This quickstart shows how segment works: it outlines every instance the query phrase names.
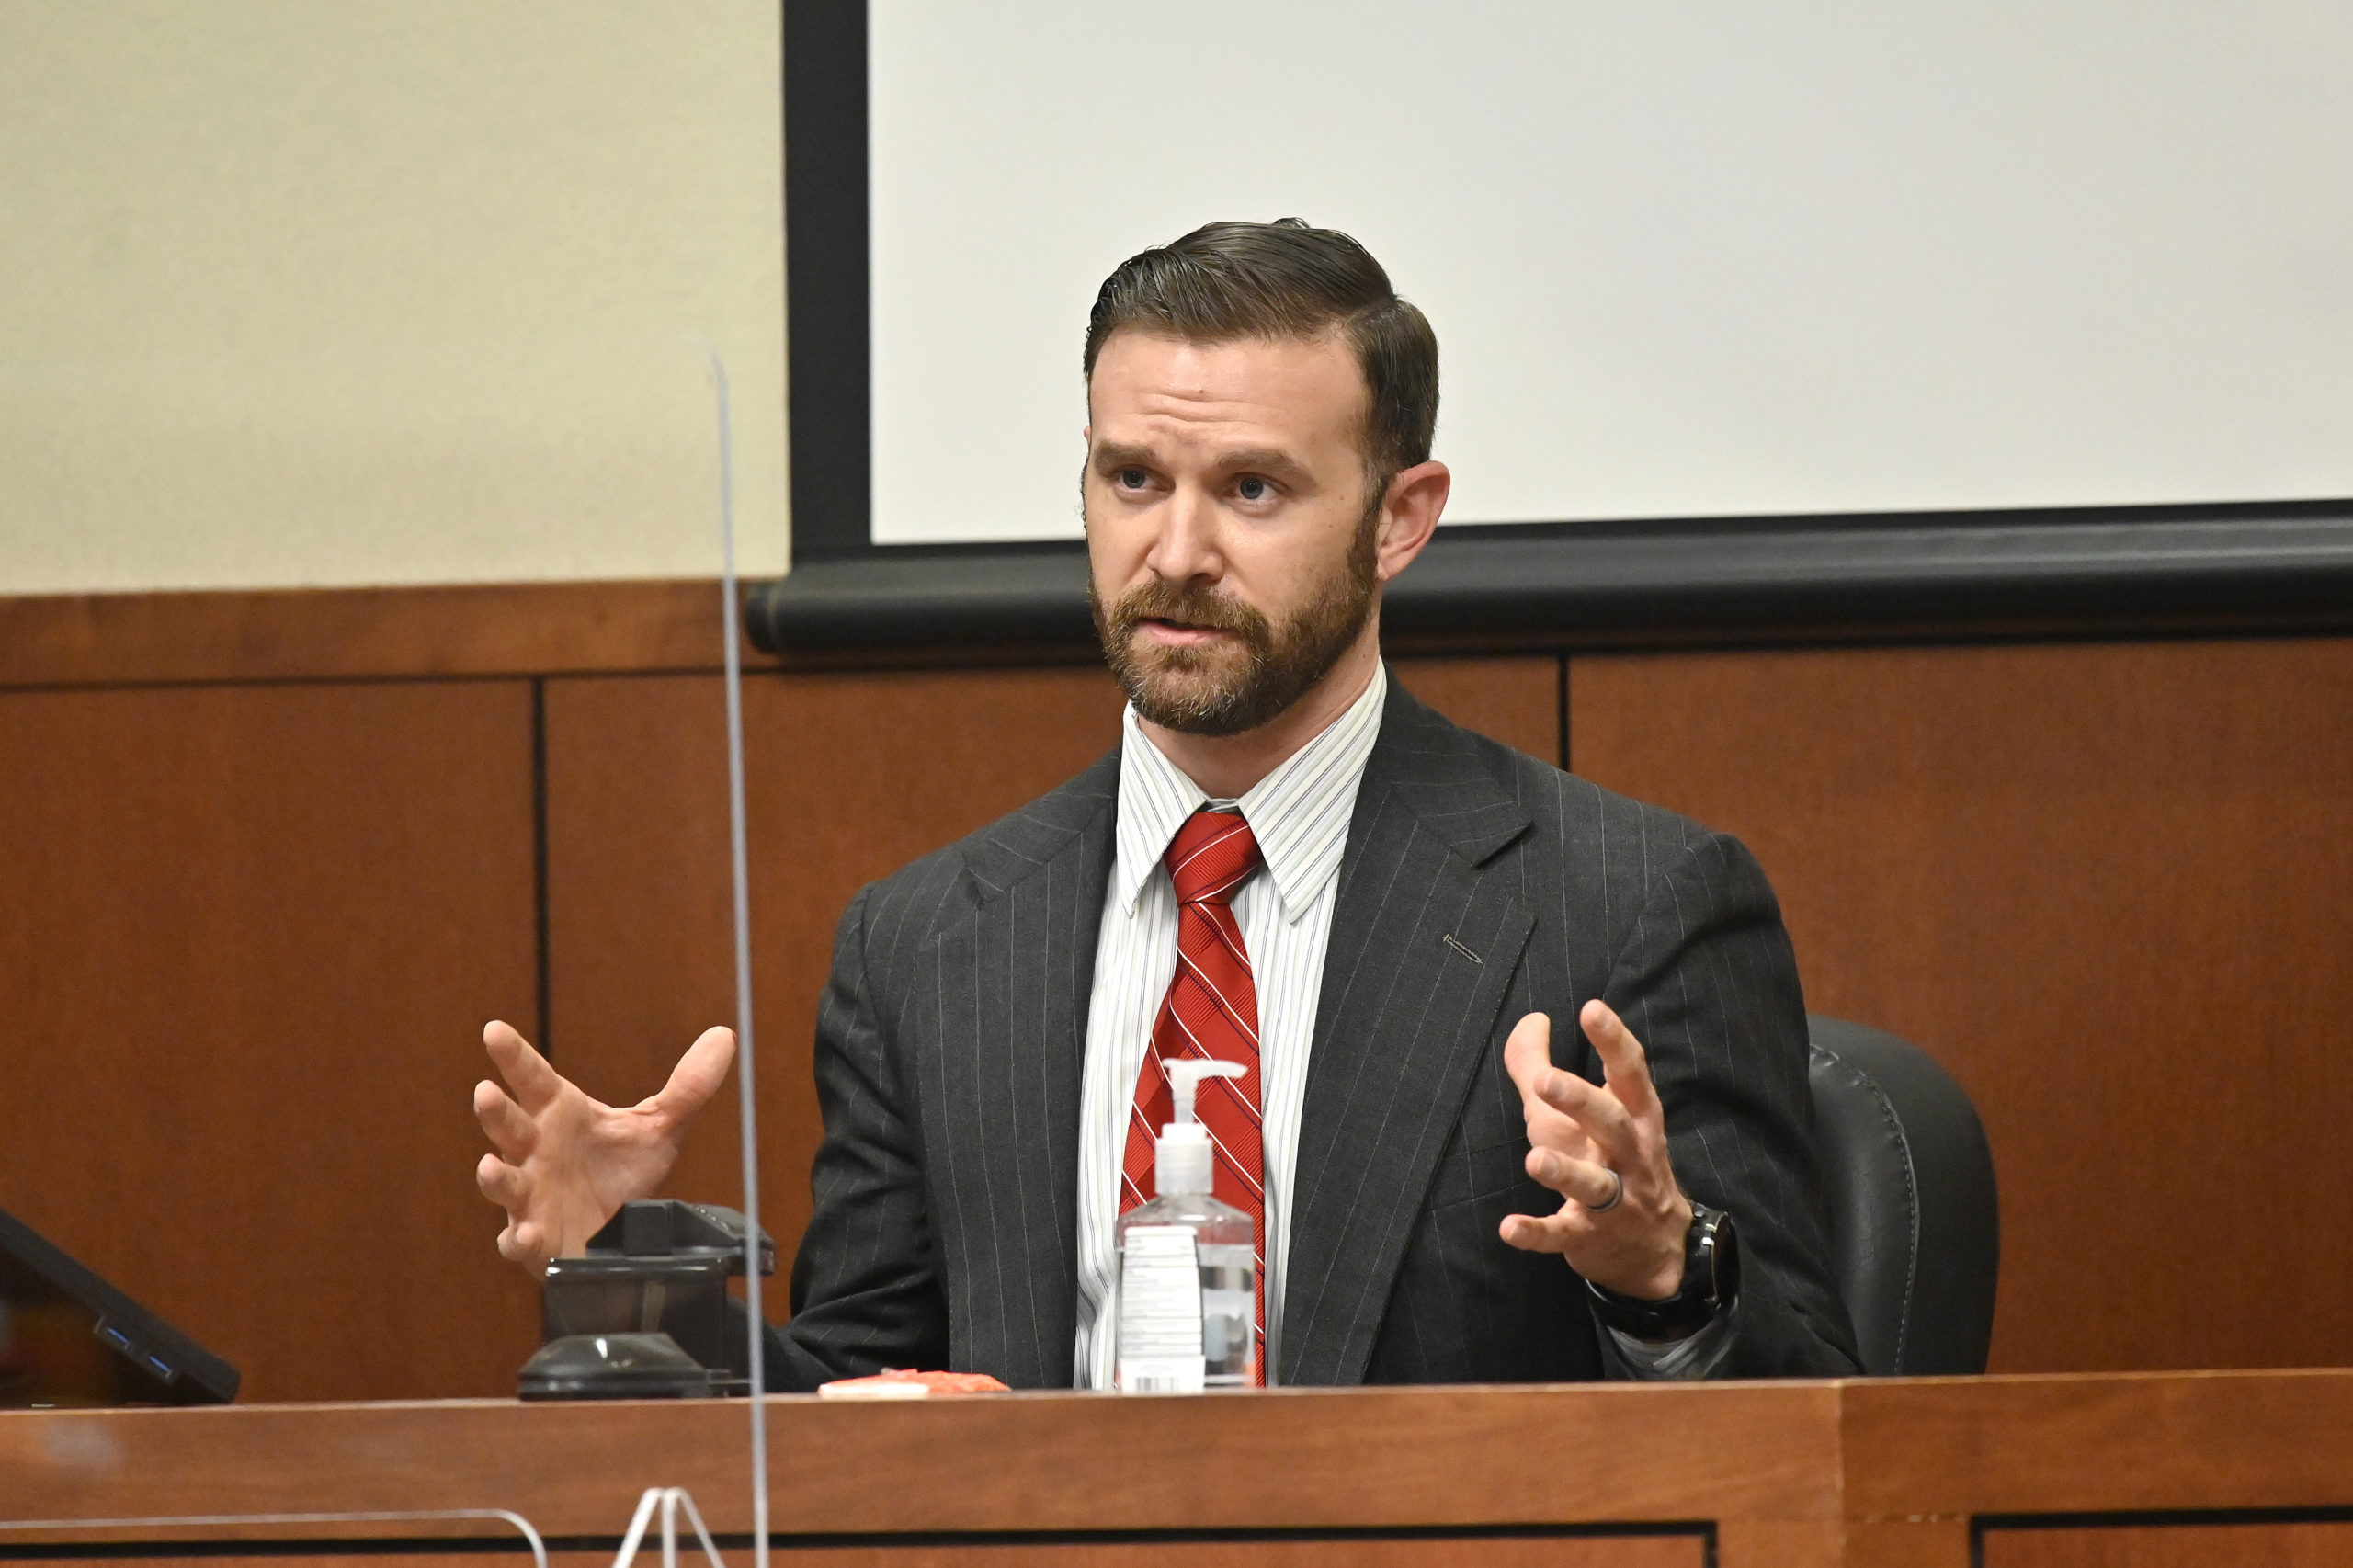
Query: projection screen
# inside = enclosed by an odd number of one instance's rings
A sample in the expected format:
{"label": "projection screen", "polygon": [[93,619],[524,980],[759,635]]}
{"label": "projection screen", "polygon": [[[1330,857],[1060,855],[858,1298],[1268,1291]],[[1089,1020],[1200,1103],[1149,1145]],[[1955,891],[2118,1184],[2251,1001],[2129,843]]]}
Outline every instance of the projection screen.
{"label": "projection screen", "polygon": [[2108,4],[1474,4],[1461,0],[1190,0],[1183,6],[1084,0],[987,6],[873,0],[867,9],[872,540],[877,544],[1075,539],[1085,313],[1102,276],[1123,256],[1213,218],[1296,215],[1358,235],[1435,323],[1443,354],[1438,455],[1457,474],[1449,521],[1487,523],[2157,504],[2353,495],[2353,119],[2343,99],[2353,7],[2272,1]]}

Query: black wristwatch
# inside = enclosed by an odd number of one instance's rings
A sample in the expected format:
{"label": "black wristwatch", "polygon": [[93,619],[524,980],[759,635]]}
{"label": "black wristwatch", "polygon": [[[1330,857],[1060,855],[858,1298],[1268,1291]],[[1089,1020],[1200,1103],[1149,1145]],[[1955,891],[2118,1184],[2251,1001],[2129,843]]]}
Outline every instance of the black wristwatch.
{"label": "black wristwatch", "polygon": [[1735,1304],[1739,1280],[1739,1255],[1732,1216],[1694,1201],[1691,1222],[1686,1237],[1684,1275],[1677,1293],[1658,1301],[1630,1296],[1586,1281],[1598,1316],[1606,1324],[1631,1337],[1654,1344],[1681,1340],[1696,1333]]}

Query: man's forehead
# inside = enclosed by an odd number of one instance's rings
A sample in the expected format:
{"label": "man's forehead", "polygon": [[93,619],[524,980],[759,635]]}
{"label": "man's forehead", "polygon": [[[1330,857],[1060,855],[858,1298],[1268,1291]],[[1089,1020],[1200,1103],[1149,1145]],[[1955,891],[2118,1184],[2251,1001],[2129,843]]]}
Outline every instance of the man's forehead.
{"label": "man's forehead", "polygon": [[1351,437],[1360,427],[1370,397],[1353,350],[1336,331],[1314,337],[1246,338],[1204,341],[1124,328],[1105,341],[1088,387],[1090,414],[1097,425],[1159,426],[1173,437],[1196,425],[1248,426],[1309,438],[1335,435]]}

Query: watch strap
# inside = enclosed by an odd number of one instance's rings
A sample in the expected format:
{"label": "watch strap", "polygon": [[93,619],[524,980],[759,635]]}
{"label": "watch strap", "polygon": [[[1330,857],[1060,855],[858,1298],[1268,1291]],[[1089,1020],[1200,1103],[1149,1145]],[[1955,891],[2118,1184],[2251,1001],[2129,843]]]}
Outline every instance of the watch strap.
{"label": "watch strap", "polygon": [[1612,1290],[1588,1280],[1584,1281],[1597,1316],[1607,1325],[1631,1337],[1654,1344],[1689,1337],[1731,1308],[1736,1300],[1738,1280],[1737,1245],[1730,1215],[1694,1201],[1687,1236],[1682,1287],[1668,1298],[1652,1301]]}

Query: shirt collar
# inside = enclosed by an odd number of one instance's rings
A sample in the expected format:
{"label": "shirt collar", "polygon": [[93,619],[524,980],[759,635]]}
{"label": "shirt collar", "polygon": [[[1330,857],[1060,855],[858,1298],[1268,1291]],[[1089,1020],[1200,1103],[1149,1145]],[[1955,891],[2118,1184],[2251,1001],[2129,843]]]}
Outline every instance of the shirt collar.
{"label": "shirt collar", "polygon": [[[1386,689],[1385,666],[1378,665],[1367,688],[1347,710],[1234,803],[1252,828],[1287,921],[1300,918],[1338,870],[1358,784],[1378,734]],[[1212,802],[1203,790],[1164,756],[1142,731],[1131,704],[1123,717],[1122,759],[1117,813],[1114,894],[1131,915],[1145,881],[1157,869],[1178,828],[1197,811]]]}

